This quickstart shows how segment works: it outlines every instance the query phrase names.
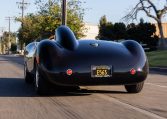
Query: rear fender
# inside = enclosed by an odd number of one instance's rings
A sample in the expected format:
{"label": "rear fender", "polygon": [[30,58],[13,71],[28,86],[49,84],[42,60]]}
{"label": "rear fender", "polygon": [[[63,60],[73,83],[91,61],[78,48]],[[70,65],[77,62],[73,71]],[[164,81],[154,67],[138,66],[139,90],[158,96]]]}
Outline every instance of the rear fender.
{"label": "rear fender", "polygon": [[140,67],[144,69],[143,70],[147,73],[149,72],[148,60],[144,50],[141,45],[137,42],[132,40],[129,40],[121,42],[129,51],[133,56],[134,58],[134,62],[138,62],[134,64],[136,64],[136,67]]}
{"label": "rear fender", "polygon": [[61,46],[59,46],[56,42],[48,40],[43,40],[45,41],[41,41],[38,46],[37,51],[36,60],[40,60],[38,61],[39,65],[43,65],[47,68],[49,69],[55,64],[53,63],[57,63],[54,61],[58,60],[61,55],[62,51],[61,53]]}
{"label": "rear fender", "polygon": [[126,40],[128,41],[123,41],[122,43],[133,55],[137,55],[144,54],[145,56],[145,53],[141,45],[137,42],[133,40]]}

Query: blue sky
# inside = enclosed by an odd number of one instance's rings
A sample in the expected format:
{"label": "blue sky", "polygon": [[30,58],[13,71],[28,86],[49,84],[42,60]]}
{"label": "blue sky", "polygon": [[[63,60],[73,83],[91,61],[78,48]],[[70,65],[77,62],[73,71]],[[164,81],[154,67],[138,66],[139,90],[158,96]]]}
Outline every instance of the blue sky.
{"label": "blue sky", "polygon": [[[109,21],[115,22],[119,22],[121,19],[128,11],[130,9],[136,4],[138,0],[84,0],[86,2],[83,6],[84,8],[88,8],[89,9],[85,12],[84,21],[90,23],[94,24],[98,24],[98,22],[101,16],[106,15]],[[18,9],[18,5],[15,3],[20,1],[22,0],[2,0],[0,6],[0,27],[5,27],[5,30],[8,30],[8,21],[4,19],[6,18],[4,17],[12,16],[10,17],[19,16],[21,11],[22,10]],[[34,1],[36,0],[25,0],[25,1],[30,3],[27,8],[25,14],[30,13],[32,13],[36,11],[36,6],[34,5]],[[11,21],[11,31],[17,31],[17,30],[20,25],[20,24],[13,21]],[[145,15],[141,13],[139,16],[145,16]],[[148,18],[147,21],[150,21]],[[159,2],[158,4],[160,4]]]}

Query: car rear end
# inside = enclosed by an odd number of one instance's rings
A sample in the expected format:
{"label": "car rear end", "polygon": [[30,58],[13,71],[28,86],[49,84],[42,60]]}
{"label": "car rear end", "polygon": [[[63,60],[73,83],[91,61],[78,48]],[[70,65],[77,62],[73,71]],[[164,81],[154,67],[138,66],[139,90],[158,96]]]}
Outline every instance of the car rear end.
{"label": "car rear end", "polygon": [[145,57],[137,56],[136,56],[127,49],[123,44],[119,43],[100,42],[98,41],[81,41],[79,47],[79,48],[74,51],[70,51],[65,49],[61,49],[61,52],[60,52],[49,62],[47,64],[51,63],[51,65],[47,67],[46,63],[44,63],[39,66],[41,74],[49,81],[57,85],[66,85],[71,86],[80,85],[78,86],[85,85],[118,85],[133,84],[144,81],[146,78],[148,72],[147,61]]}

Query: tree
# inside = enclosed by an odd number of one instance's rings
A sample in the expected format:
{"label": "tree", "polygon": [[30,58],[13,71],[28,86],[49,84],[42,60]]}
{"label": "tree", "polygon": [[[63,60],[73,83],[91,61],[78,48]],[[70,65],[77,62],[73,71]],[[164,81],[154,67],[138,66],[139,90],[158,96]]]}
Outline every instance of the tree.
{"label": "tree", "polygon": [[[4,32],[1,40],[1,50],[4,54],[5,53],[5,50],[9,50],[7,51],[11,50],[8,48],[10,48],[11,44],[16,44],[16,34],[11,32],[10,33],[8,32]],[[10,42],[9,39],[9,33],[10,35]],[[6,49],[7,47],[8,49]]]}
{"label": "tree", "polygon": [[98,26],[99,28],[99,33],[97,37],[95,38],[98,39],[105,39],[105,32],[107,21],[107,19],[105,15],[100,18],[100,22]]}
{"label": "tree", "polygon": [[[10,47],[9,44],[10,43],[16,43],[16,39],[15,41],[16,38],[15,33],[10,33],[12,32],[8,33],[10,32],[4,32],[3,35],[3,41],[4,45],[8,48]],[[9,33],[10,35],[10,42],[9,39]]]}
{"label": "tree", "polygon": [[112,35],[113,33],[112,38],[115,40],[120,40],[125,38],[126,36],[126,25],[123,23],[116,23],[112,26],[114,27],[110,30],[112,30]]}
{"label": "tree", "polygon": [[[38,12],[33,14],[26,15],[23,20],[21,18],[17,18],[17,21],[23,22],[24,25],[24,27],[19,29],[18,37],[20,42],[28,44],[30,42],[37,39],[41,40],[49,37],[55,34],[55,29],[59,26],[61,25],[61,6],[59,2],[61,1],[57,0],[50,0],[46,2],[41,0],[37,0],[36,3],[37,8],[38,6]],[[81,2],[78,0],[69,0],[67,4],[67,24],[73,31],[77,38],[84,36],[84,24],[83,20],[84,10],[81,6]]]}
{"label": "tree", "polygon": [[[24,27],[22,28],[21,26],[19,30],[18,29],[19,34],[18,32],[18,37],[20,42],[20,46],[21,45],[24,43],[28,44],[29,43],[36,39],[39,39],[40,37],[40,32],[41,34],[40,29],[41,29],[40,22],[41,16],[32,14],[30,14],[24,17],[24,22],[23,20]],[[18,21],[20,20],[22,19],[18,19]],[[21,47],[23,47],[22,45]]]}
{"label": "tree", "polygon": [[113,24],[110,22],[108,22],[106,16],[105,15],[101,17],[100,20],[98,28],[99,26],[99,33],[97,37],[96,38],[96,39],[107,40],[112,40],[111,37],[112,37],[112,33],[111,28],[112,30]]}
{"label": "tree", "polygon": [[147,44],[147,47],[151,49],[149,50],[156,50],[156,49],[158,38],[155,34],[156,30],[156,29],[155,25],[150,23],[144,22],[144,20],[142,19],[140,19],[140,23],[138,24],[136,24],[132,23],[127,25],[127,26],[123,23],[117,23],[113,24],[110,22],[108,22],[106,16],[102,16],[99,23],[99,35],[98,33],[97,39],[113,41],[117,40],[126,40],[131,39],[143,44]]}
{"label": "tree", "polygon": [[[46,38],[47,37],[48,34],[49,36],[54,34],[56,28],[61,25],[62,7],[60,3],[60,0],[50,0],[47,2],[42,2],[41,0],[37,0],[36,3],[39,9],[38,14],[41,16],[43,16],[43,22],[41,22],[42,28],[44,30],[42,34],[46,34]],[[85,36],[84,33],[85,28],[84,25],[83,18],[85,9],[80,6],[82,6],[82,2],[79,0],[68,0],[67,5],[67,24],[71,29],[73,31],[77,38],[81,38],[81,37]]]}
{"label": "tree", "polygon": [[115,40],[119,40],[125,38],[126,34],[126,25],[123,23],[118,23],[112,24],[112,22],[108,22],[106,17],[105,15],[101,17],[99,24],[99,33],[97,37],[95,38],[105,40],[111,40],[111,41]]}
{"label": "tree", "polygon": [[138,30],[137,25],[133,23],[131,23],[127,25],[127,33],[126,31],[127,35],[126,39],[131,39],[135,40],[139,42],[141,41],[138,41],[138,32],[139,34]]}
{"label": "tree", "polygon": [[[137,16],[140,11],[141,11],[145,12],[147,16],[153,19],[157,22],[159,30],[160,37],[159,44],[159,48],[162,49],[167,49],[167,43],[164,37],[163,29],[162,24],[162,20],[163,16],[167,13],[167,5],[165,5],[161,8],[157,8],[159,7],[155,5],[157,4],[155,3],[151,0],[139,0],[139,1],[136,5],[124,18],[126,21],[132,19],[132,20],[137,19]],[[167,4],[167,1],[165,0],[164,3]],[[163,3],[162,0],[161,2]]]}
{"label": "tree", "polygon": [[140,43],[145,44],[147,44],[147,47],[151,49],[149,50],[156,50],[156,48],[158,40],[158,36],[155,35],[156,29],[155,25],[150,23],[145,22],[142,20],[140,20],[140,23],[136,25],[133,23],[129,24],[127,27],[127,38],[125,39],[131,39],[135,40]]}
{"label": "tree", "polygon": [[17,49],[17,45],[13,43],[11,45],[11,49],[10,50],[14,53],[15,53]]}

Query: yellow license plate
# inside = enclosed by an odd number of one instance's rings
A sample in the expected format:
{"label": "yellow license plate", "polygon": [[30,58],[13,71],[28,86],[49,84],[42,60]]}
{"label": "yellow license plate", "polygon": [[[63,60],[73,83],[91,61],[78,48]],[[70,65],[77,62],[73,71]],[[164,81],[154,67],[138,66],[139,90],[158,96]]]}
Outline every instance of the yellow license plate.
{"label": "yellow license plate", "polygon": [[111,77],[112,71],[111,72],[111,67],[107,66],[92,66],[91,69],[91,77]]}

